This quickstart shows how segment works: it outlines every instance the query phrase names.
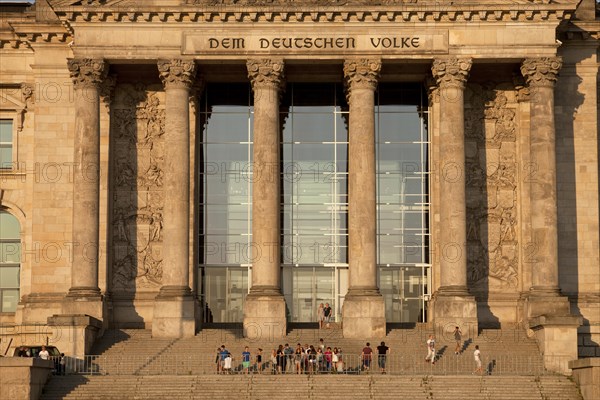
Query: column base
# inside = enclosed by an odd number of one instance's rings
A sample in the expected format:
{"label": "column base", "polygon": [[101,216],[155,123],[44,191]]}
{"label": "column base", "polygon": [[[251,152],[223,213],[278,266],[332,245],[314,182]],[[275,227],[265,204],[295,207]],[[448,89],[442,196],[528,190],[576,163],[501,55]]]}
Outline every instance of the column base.
{"label": "column base", "polygon": [[582,317],[566,315],[566,316],[543,316],[531,318],[529,322],[529,327],[533,332],[542,353],[544,361],[544,367],[550,371],[566,375],[570,375],[569,362],[578,359],[577,328],[582,324]]}
{"label": "column base", "polygon": [[386,335],[386,323],[384,298],[377,289],[363,290],[358,292],[351,289],[345,297],[342,311],[343,331],[344,338],[359,339],[371,339],[384,338]]}
{"label": "column base", "polygon": [[570,303],[567,297],[561,295],[558,288],[536,288],[532,288],[526,301],[527,315],[528,319],[544,315],[559,315],[566,316],[570,315]]}
{"label": "column base", "polygon": [[65,297],[62,306],[62,314],[69,315],[87,315],[102,321],[104,318],[104,310],[103,297],[100,292],[99,288],[89,287],[73,287]]}
{"label": "column base", "polygon": [[257,290],[253,288],[246,298],[244,306],[243,335],[247,338],[271,341],[285,337],[287,330],[286,305],[284,298],[277,288],[265,290]]}
{"label": "column base", "polygon": [[90,354],[93,345],[96,339],[102,335],[102,321],[88,315],[72,314],[52,315],[52,317],[47,317],[47,324],[54,332],[51,344],[56,346],[62,352],[67,356],[83,360],[83,356]]}
{"label": "column base", "polygon": [[154,301],[154,310],[152,324],[152,337],[175,338],[192,337],[196,334],[195,305],[195,300],[189,287],[169,286],[163,286]]}
{"label": "column base", "polygon": [[464,334],[468,333],[469,337],[475,337],[478,329],[477,303],[474,297],[469,294],[466,287],[454,286],[440,287],[433,295],[430,304],[430,313],[436,334],[441,335],[451,334],[454,330],[458,325]]}

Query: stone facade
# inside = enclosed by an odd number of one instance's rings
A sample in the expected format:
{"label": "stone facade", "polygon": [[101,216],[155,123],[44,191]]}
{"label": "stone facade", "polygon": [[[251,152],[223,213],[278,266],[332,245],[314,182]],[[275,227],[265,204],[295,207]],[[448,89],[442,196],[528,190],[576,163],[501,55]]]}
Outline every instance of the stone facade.
{"label": "stone facade", "polygon": [[254,113],[253,167],[265,178],[253,182],[252,241],[274,251],[267,257],[255,257],[245,307],[244,334],[285,334],[287,305],[282,294],[279,246],[281,225],[280,180],[268,173],[279,164],[280,101],[286,81],[334,81],[345,85],[349,110],[348,257],[349,283],[343,314],[346,337],[383,337],[386,331],[384,301],[377,283],[377,268],[374,98],[378,85],[388,82],[421,82],[429,96],[432,297],[426,323],[444,332],[459,324],[463,330],[510,324],[521,326],[537,338],[551,368],[565,373],[568,361],[579,356],[600,356],[600,297],[598,149],[599,115],[599,19],[591,0],[505,1],[472,3],[420,1],[208,1],[156,0],[140,2],[110,0],[98,1],[38,0],[34,6],[0,5],[3,16],[0,28],[0,119],[12,122],[12,165],[0,170],[0,208],[18,218],[21,230],[20,299],[16,312],[0,313],[0,353],[12,337],[14,343],[57,330],[63,321],[75,321],[83,346],[64,349],[75,356],[90,349],[90,338],[111,327],[151,328],[154,336],[192,336],[201,326],[197,266],[198,238],[198,142],[202,129],[197,106],[206,82],[246,82],[252,86]]}

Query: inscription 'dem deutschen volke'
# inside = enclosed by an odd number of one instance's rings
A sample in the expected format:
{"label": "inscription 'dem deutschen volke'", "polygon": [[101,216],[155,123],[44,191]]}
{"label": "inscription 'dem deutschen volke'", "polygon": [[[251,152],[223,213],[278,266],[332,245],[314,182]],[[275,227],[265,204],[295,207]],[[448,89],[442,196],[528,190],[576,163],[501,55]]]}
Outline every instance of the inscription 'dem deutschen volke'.
{"label": "inscription 'dem deutschen volke'", "polygon": [[357,52],[386,54],[405,53],[448,53],[448,35],[447,31],[428,32],[424,34],[404,31],[395,31],[394,34],[339,34],[327,32],[282,35],[264,33],[257,35],[208,35],[196,32],[185,33],[183,45],[183,54],[227,55],[258,53],[277,54],[310,54],[315,52],[320,54]]}

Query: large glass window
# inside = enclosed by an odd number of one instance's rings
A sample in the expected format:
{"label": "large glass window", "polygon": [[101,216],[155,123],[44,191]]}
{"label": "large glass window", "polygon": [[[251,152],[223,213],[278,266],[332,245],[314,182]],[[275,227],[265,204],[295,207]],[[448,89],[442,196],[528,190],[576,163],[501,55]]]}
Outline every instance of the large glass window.
{"label": "large glass window", "polygon": [[208,84],[201,102],[199,113],[199,121],[202,137],[199,159],[202,188],[200,195],[200,257],[201,275],[199,292],[204,294],[205,308],[205,322],[240,322],[243,317],[243,304],[248,288],[248,268],[251,257],[252,168],[251,170],[252,149],[253,110],[250,86],[246,84]]}
{"label": "large glass window", "polygon": [[13,159],[12,155],[13,147],[13,119],[0,119],[0,169],[8,169],[12,168]]}
{"label": "large glass window", "polygon": [[300,83],[288,85],[281,116],[283,122],[282,143],[282,233],[283,291],[288,305],[289,319],[293,322],[317,322],[317,308],[320,303],[329,303],[335,314],[339,314],[345,293],[340,293],[340,284],[333,278],[339,274],[335,270],[347,268],[347,251],[348,239],[347,220],[348,198],[347,183],[348,179],[347,158],[348,139],[347,124],[348,113],[341,84],[315,84]]}
{"label": "large glass window", "polygon": [[19,301],[20,275],[20,256],[21,252],[20,235],[20,225],[17,219],[6,211],[0,210],[0,312],[15,312]]}
{"label": "large glass window", "polygon": [[430,275],[429,246],[429,195],[428,162],[429,140],[426,127],[427,108],[421,85],[401,84],[381,84],[377,94],[376,117],[377,189],[377,204],[378,222],[377,226],[378,252],[378,263],[380,267],[380,288],[386,300],[386,319],[390,322],[413,322],[424,320]]}

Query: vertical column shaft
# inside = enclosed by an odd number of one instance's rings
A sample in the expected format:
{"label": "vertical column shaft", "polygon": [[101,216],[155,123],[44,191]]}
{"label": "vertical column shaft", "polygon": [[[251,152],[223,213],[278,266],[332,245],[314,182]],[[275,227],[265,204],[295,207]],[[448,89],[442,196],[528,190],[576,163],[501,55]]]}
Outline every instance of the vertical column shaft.
{"label": "vertical column shaft", "polygon": [[348,151],[349,169],[348,195],[349,275],[349,295],[358,294],[380,294],[377,283],[376,216],[375,126],[374,92],[377,86],[381,65],[379,60],[359,59],[361,60],[347,60],[344,65],[344,72],[347,84],[349,108],[349,147]]}
{"label": "vertical column shaft", "polygon": [[537,171],[531,181],[532,239],[536,248],[535,263],[532,269],[532,291],[559,294],[558,263],[557,204],[556,177],[555,134],[554,107],[554,87],[558,72],[562,65],[562,58],[542,58],[525,60],[521,67],[521,71],[530,89],[531,113],[530,135],[531,139],[530,147],[531,163]]}
{"label": "vertical column shaft", "polygon": [[279,167],[280,152],[279,95],[283,79],[284,64],[282,60],[261,59],[247,61],[248,74],[251,80],[254,97],[253,177],[252,234],[252,283],[250,294],[262,295],[266,294],[281,295],[280,284],[280,190]]}
{"label": "vertical column shaft", "polygon": [[185,295],[190,293],[189,280],[189,230],[190,168],[189,143],[190,139],[189,122],[189,102],[190,90],[195,76],[196,68],[194,61],[177,60],[159,61],[158,65],[161,78],[165,86],[166,96],[165,132],[164,137],[165,147],[164,186],[165,202],[163,217],[163,239],[164,259],[167,264],[163,272],[163,285],[161,289],[161,295],[170,293],[175,294]]}
{"label": "vertical column shaft", "polygon": [[465,179],[464,99],[464,92],[466,81],[473,62],[469,59],[440,59],[434,61],[432,68],[433,77],[437,80],[440,92],[440,163],[439,167],[440,177],[440,191],[442,198],[439,206],[440,222],[440,234],[438,251],[440,252],[440,291],[455,292],[459,294],[467,294],[466,214]]}
{"label": "vertical column shaft", "polygon": [[108,69],[103,60],[89,59],[70,59],[67,64],[74,84],[75,108],[75,129],[73,178],[74,182],[73,205],[73,266],[71,276],[72,281],[68,296],[98,296],[100,292],[98,285],[98,262],[99,224],[100,144],[99,85],[105,77]]}

